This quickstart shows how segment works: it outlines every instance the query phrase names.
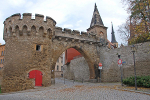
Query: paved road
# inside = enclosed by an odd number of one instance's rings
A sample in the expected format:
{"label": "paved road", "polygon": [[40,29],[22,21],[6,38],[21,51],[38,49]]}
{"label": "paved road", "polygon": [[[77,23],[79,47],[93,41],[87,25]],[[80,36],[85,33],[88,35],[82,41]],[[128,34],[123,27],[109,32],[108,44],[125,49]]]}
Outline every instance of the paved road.
{"label": "paved road", "polygon": [[87,83],[75,82],[73,85],[73,82],[68,80],[66,80],[65,85],[63,79],[56,79],[56,84],[49,87],[39,87],[35,89],[32,89],[23,91],[0,95],[0,100],[150,100],[150,95],[146,95],[146,94],[131,92],[127,91],[123,91],[119,89],[116,89],[117,86],[121,84],[115,83],[91,83],[85,82]]}

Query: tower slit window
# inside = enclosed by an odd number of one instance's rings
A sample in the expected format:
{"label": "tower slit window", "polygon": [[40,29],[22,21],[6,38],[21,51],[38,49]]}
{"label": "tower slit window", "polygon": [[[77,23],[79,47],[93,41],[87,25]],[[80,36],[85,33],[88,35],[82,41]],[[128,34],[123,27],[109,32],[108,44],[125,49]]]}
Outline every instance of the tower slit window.
{"label": "tower slit window", "polygon": [[36,51],[41,51],[41,45],[36,45]]}

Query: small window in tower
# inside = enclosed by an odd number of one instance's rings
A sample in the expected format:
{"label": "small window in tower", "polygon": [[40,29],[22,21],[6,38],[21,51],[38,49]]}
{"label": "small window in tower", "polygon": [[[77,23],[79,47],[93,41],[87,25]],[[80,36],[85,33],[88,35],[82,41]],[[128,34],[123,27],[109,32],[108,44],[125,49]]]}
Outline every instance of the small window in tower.
{"label": "small window in tower", "polygon": [[41,45],[36,45],[36,51],[41,51]]}

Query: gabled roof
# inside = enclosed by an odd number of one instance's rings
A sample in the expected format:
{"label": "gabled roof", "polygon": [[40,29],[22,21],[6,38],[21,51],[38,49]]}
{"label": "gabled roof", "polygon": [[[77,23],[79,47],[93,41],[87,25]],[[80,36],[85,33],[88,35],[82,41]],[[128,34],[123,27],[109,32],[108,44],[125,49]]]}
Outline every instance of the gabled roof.
{"label": "gabled roof", "polygon": [[95,6],[92,19],[91,22],[90,27],[97,25],[102,26],[104,26],[103,22],[100,15],[96,5],[96,4],[95,2]]}

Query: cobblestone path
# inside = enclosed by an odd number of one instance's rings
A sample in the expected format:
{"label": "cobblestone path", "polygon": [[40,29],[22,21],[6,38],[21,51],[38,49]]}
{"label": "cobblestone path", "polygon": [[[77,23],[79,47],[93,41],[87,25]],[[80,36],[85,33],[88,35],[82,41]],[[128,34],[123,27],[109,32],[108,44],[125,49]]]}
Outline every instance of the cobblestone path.
{"label": "cobblestone path", "polygon": [[116,88],[116,87],[121,84],[117,83],[90,83],[86,82],[84,83],[78,82],[74,82],[74,85],[73,82],[74,81],[66,80],[64,85],[64,79],[56,79],[56,84],[49,87],[37,87],[36,89],[32,89],[18,92],[9,93],[5,93],[0,95],[0,100],[150,100],[150,95],[146,94],[133,92],[125,91],[121,90]]}

